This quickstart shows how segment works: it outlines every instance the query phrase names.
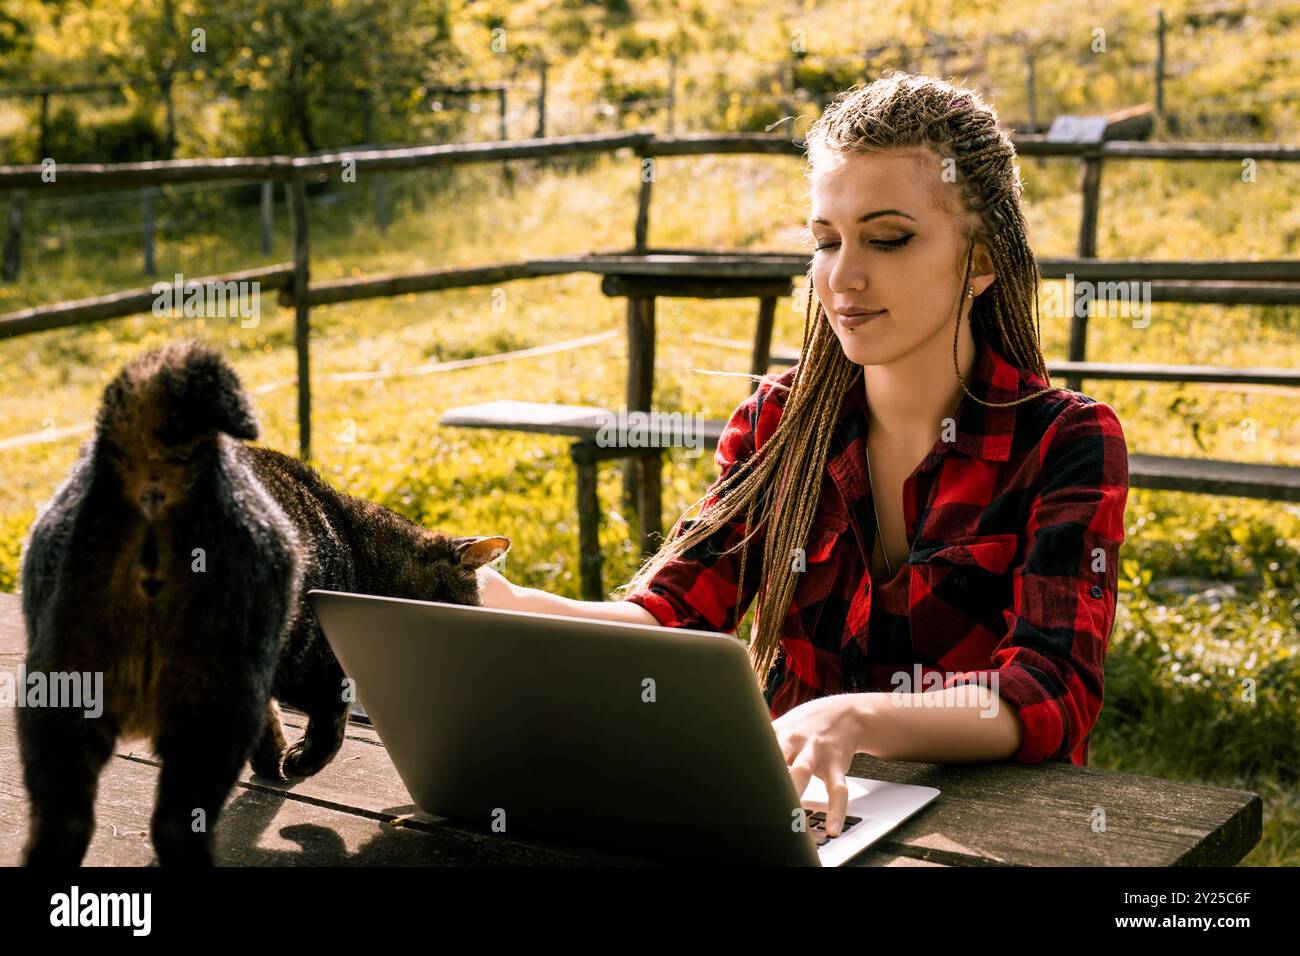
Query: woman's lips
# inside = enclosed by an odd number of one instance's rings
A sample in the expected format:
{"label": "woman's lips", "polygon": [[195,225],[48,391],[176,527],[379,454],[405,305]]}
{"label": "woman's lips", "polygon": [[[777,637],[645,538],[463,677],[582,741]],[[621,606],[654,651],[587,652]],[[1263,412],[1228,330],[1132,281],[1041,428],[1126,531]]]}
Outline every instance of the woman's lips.
{"label": "woman's lips", "polygon": [[883,315],[889,310],[881,310],[877,312],[863,313],[838,314],[838,320],[843,328],[855,328]]}

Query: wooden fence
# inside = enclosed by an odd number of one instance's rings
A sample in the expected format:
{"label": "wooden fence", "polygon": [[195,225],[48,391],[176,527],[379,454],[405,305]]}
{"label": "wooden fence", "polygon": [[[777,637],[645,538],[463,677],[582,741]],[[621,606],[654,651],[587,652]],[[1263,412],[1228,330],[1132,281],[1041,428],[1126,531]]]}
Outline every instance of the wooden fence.
{"label": "wooden fence", "polygon": [[[307,156],[181,160],[107,165],[59,164],[54,182],[44,182],[40,166],[0,167],[0,191],[140,188],[167,184],[237,180],[281,181],[287,184],[294,251],[293,262],[242,272],[190,280],[208,286],[250,280],[280,291],[281,301],[295,308],[300,455],[311,456],[311,409],[309,335],[311,306],[316,305],[503,282],[567,271],[585,271],[579,262],[559,268],[545,259],[311,283],[310,235],[305,196],[306,181],[337,173],[345,161],[355,164],[357,175],[470,163],[538,159],[627,151],[639,158],[716,154],[803,155],[804,146],[783,136],[744,133],[661,136],[645,131],[525,140],[350,151]],[[1109,160],[1254,161],[1300,161],[1300,146],[1265,144],[1180,144],[1115,141],[1064,145],[1033,134],[1013,137],[1020,156],[1065,158],[1080,163],[1083,198],[1076,259],[1043,260],[1042,273],[1048,279],[1069,273],[1085,279],[1141,279],[1155,282],[1166,301],[1300,304],[1300,264],[1290,260],[1260,263],[1223,261],[1192,263],[1097,260],[1095,256],[1102,164]],[[79,301],[40,306],[0,316],[0,338],[91,323],[149,311],[157,297],[151,289],[137,289]],[[642,176],[633,253],[646,253],[653,176]],[[1085,362],[1087,318],[1076,313],[1070,326],[1069,361]],[[791,273],[803,272],[799,256],[792,256]]]}

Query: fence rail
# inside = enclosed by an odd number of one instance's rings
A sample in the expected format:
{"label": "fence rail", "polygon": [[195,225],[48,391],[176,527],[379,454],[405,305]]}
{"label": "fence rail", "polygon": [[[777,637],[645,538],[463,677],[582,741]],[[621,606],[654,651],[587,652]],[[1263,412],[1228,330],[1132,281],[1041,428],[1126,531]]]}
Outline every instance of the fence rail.
{"label": "fence rail", "polygon": [[[670,136],[638,131],[492,142],[346,151],[316,155],[167,161],[121,164],[73,164],[56,166],[52,182],[39,165],[0,167],[0,192],[148,187],[205,181],[252,180],[285,182],[293,234],[294,262],[197,280],[205,283],[253,281],[281,291],[282,301],[295,307],[300,455],[310,457],[311,419],[309,335],[311,306],[459,287],[476,286],[564,272],[594,271],[578,256],[312,283],[310,279],[309,232],[305,185],[351,161],[357,171],[377,173],[479,162],[537,159],[627,151],[639,158],[715,154],[803,155],[804,143],[778,135],[708,133]],[[1300,161],[1300,146],[1271,144],[1188,144],[1109,141],[1087,144],[1062,144],[1031,134],[1011,137],[1020,155],[1079,160],[1083,198],[1077,259],[1044,258],[1039,265],[1043,277],[1152,281],[1152,291],[1168,301],[1300,304],[1300,263],[1292,261],[1246,262],[1219,260],[1191,263],[1132,260],[1102,260],[1095,257],[1102,163],[1107,160]],[[0,317],[0,338],[70,327],[152,310],[155,292],[138,289],[84,300],[35,307]],[[739,254],[736,267],[757,278],[779,279],[806,271],[806,256],[775,254]],[[633,257],[646,257],[653,176],[642,176]],[[1077,364],[1086,361],[1086,315],[1072,318],[1068,360]],[[15,255],[12,217],[6,260]]]}

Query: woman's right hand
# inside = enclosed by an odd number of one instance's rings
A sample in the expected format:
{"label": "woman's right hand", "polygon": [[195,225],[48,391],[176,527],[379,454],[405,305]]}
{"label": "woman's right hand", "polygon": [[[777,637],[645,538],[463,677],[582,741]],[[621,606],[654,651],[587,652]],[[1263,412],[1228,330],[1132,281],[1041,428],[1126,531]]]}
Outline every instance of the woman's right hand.
{"label": "woman's right hand", "polygon": [[514,585],[497,571],[488,565],[481,565],[476,571],[480,596],[484,607],[503,609],[510,609],[514,608],[517,595]]}
{"label": "woman's right hand", "polygon": [[487,564],[476,568],[480,598],[484,607],[505,610],[651,625],[659,625],[657,619],[646,608],[626,600],[604,601],[579,601],[552,594],[545,590],[515,585]]}

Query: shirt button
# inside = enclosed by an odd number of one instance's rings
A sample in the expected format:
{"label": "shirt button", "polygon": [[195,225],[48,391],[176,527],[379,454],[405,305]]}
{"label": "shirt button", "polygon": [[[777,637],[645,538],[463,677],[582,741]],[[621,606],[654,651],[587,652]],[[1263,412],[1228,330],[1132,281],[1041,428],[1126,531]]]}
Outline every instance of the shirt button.
{"label": "shirt button", "polygon": [[1094,584],[1090,589],[1090,595],[1094,598],[1100,598],[1103,596],[1103,592],[1102,588]]}

